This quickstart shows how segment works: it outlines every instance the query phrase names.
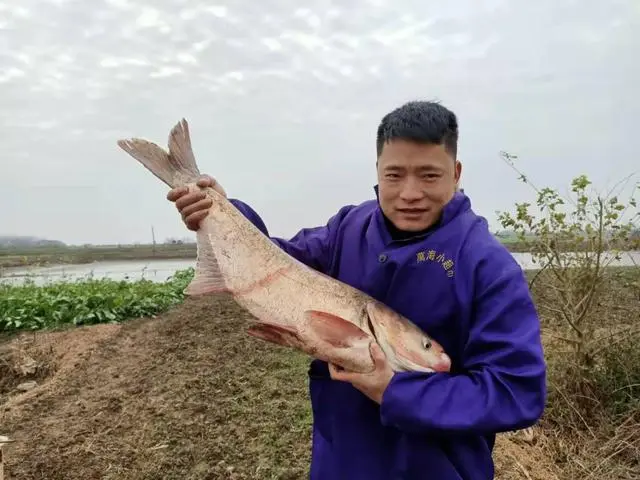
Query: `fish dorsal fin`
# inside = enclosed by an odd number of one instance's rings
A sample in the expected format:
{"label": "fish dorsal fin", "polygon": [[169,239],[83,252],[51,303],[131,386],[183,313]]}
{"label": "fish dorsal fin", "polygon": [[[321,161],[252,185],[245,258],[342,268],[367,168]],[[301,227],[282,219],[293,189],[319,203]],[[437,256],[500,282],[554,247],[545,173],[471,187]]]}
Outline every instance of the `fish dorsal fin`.
{"label": "fish dorsal fin", "polygon": [[316,310],[307,310],[304,314],[311,331],[321,339],[335,347],[340,348],[351,348],[356,342],[373,338],[369,334],[351,322],[345,319],[330,313]]}

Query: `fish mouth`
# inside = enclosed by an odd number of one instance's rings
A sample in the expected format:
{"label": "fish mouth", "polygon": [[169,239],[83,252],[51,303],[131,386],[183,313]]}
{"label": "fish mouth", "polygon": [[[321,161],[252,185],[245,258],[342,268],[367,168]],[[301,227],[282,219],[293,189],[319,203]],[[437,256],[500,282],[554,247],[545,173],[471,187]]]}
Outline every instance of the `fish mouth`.
{"label": "fish mouth", "polygon": [[441,352],[438,360],[434,366],[434,371],[444,373],[451,371],[452,362],[450,357],[445,353]]}

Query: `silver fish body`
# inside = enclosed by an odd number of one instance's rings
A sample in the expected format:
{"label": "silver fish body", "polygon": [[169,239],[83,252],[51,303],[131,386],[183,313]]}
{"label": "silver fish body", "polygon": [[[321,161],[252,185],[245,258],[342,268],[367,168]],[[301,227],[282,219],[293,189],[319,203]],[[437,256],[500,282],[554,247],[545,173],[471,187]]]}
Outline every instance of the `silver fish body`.
{"label": "silver fish body", "polygon": [[[449,371],[451,361],[440,345],[409,320],[363,292],[313,269],[288,254],[258,229],[222,195],[208,187],[204,192],[213,202],[197,233],[197,260],[194,278],[185,291],[186,295],[229,294],[257,320],[248,330],[248,334],[266,341],[300,350],[315,358],[329,362],[351,371],[370,372],[374,367],[370,352],[371,342],[378,342],[394,371]],[[167,151],[152,142],[136,138],[118,141],[119,146],[172,188],[182,186],[197,191],[196,181],[200,175],[192,149],[188,123],[183,119],[170,132]]]}

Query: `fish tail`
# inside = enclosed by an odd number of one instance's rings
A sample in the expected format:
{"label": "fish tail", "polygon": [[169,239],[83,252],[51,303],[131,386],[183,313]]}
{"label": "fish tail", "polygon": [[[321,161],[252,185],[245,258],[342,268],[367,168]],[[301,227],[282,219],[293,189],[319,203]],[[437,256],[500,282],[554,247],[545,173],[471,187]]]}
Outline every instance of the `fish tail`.
{"label": "fish tail", "polygon": [[[118,145],[171,188],[195,184],[200,175],[192,148],[187,120],[183,119],[170,130],[168,141],[168,152],[154,143],[143,139],[135,138],[117,141]],[[205,223],[197,232],[197,260],[194,277],[184,291],[186,295],[192,296],[210,293],[231,293],[227,286],[211,243],[211,226]]]}
{"label": "fish tail", "polygon": [[200,175],[192,148],[187,120],[183,119],[170,130],[168,145],[169,152],[152,142],[138,138],[118,140],[118,146],[139,162],[167,185],[172,188],[196,182]]}

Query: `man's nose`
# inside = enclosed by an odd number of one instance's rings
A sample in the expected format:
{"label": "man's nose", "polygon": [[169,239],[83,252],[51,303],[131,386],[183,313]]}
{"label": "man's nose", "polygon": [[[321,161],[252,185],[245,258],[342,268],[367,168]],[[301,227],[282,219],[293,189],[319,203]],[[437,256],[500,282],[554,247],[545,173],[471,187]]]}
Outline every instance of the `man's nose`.
{"label": "man's nose", "polygon": [[415,201],[420,199],[423,195],[422,189],[420,187],[419,182],[413,179],[408,178],[404,183],[402,188],[400,192],[400,196],[403,200],[408,201]]}

